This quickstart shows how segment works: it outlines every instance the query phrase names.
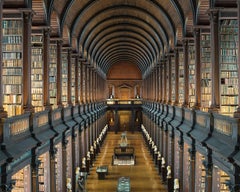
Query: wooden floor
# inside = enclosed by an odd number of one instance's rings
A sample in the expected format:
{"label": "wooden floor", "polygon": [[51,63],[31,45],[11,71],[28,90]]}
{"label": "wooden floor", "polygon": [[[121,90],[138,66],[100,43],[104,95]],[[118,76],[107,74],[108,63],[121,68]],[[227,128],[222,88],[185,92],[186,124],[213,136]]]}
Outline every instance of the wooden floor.
{"label": "wooden floor", "polygon": [[[158,169],[154,165],[154,163],[147,148],[141,133],[139,132],[131,133],[127,133],[128,143],[135,148],[136,161],[136,165],[130,165],[132,166],[124,165],[117,165],[113,166],[111,165],[113,152],[114,147],[118,146],[121,137],[121,133],[116,134],[113,132],[108,132],[105,140],[101,148],[101,151],[96,158],[94,165],[91,169],[90,174],[87,178],[86,186],[87,192],[116,192],[117,186],[118,178],[122,176],[130,177],[131,192],[153,192],[160,191],[164,192],[167,191],[166,185],[163,185],[161,178],[158,173]],[[106,176],[105,180],[98,180],[98,176],[96,172],[96,167],[102,165],[108,165],[109,174]]]}

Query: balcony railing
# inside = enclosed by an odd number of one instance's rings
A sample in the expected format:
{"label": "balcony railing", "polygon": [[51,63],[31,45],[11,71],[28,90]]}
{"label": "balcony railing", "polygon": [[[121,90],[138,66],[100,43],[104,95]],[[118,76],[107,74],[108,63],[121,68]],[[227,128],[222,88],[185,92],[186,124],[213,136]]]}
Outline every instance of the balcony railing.
{"label": "balcony railing", "polygon": [[109,105],[141,105],[142,103],[142,99],[130,99],[126,100],[114,99],[108,99],[106,101],[108,106]]}

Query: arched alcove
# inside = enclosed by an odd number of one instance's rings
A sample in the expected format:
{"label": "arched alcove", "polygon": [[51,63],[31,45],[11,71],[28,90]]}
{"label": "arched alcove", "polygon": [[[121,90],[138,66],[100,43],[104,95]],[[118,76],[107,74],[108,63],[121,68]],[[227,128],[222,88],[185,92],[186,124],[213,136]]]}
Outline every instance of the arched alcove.
{"label": "arched alcove", "polygon": [[[135,98],[140,95],[141,95],[139,88],[141,87],[141,83],[142,79],[140,70],[139,69],[135,64],[127,62],[121,62],[113,65],[111,67],[108,72],[107,76],[107,80],[109,89],[109,93],[108,94],[111,98],[111,94],[115,99],[126,100]],[[115,90],[111,90],[111,88],[113,89]]]}

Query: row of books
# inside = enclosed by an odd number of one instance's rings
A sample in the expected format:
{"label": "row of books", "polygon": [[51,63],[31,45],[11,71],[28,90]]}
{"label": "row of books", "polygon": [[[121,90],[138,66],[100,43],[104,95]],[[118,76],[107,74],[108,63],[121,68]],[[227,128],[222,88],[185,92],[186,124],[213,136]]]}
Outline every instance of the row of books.
{"label": "row of books", "polygon": [[3,77],[2,75],[2,80],[3,84],[21,84],[22,82],[22,76],[18,75],[20,76],[16,75],[12,76],[8,76],[4,75]]}
{"label": "row of books", "polygon": [[22,44],[2,44],[2,51],[5,52],[11,51],[12,52],[20,52],[22,49]]}
{"label": "row of books", "polygon": [[6,94],[22,94],[22,84],[15,84],[11,85],[3,85],[3,93]]}
{"label": "row of books", "polygon": [[3,103],[6,104],[21,104],[22,100],[22,95],[10,94],[8,95],[3,95]]}
{"label": "row of books", "polygon": [[22,42],[23,40],[21,35],[8,35],[10,36],[4,35],[2,38],[2,43],[5,44],[22,44]]}
{"label": "row of books", "polygon": [[9,60],[5,60],[7,59],[3,60],[3,67],[5,68],[6,67],[11,68],[22,67],[22,60],[21,59],[17,59],[13,60],[14,59]]}

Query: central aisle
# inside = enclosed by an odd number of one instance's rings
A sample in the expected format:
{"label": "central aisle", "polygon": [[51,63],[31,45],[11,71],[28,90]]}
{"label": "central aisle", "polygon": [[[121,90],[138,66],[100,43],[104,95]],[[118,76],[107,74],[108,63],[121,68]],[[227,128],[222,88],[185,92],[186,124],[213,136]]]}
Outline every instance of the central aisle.
{"label": "central aisle", "polygon": [[[128,142],[131,146],[135,148],[136,161],[136,165],[130,165],[132,166],[124,165],[112,166],[112,156],[114,151],[114,147],[119,146],[119,142],[121,138],[121,133],[116,134],[113,132],[108,132],[105,140],[101,148],[101,153],[99,153],[95,160],[94,165],[90,170],[90,174],[87,179],[86,186],[87,192],[116,192],[117,188],[118,178],[123,176],[130,177],[131,192],[153,192],[160,191],[164,192],[167,191],[166,185],[163,185],[160,177],[158,174],[158,169],[154,165],[154,163],[146,146],[143,138],[140,132],[131,133],[127,133]],[[108,165],[108,174],[104,180],[98,180],[98,176],[96,172],[96,168],[101,165]]]}

